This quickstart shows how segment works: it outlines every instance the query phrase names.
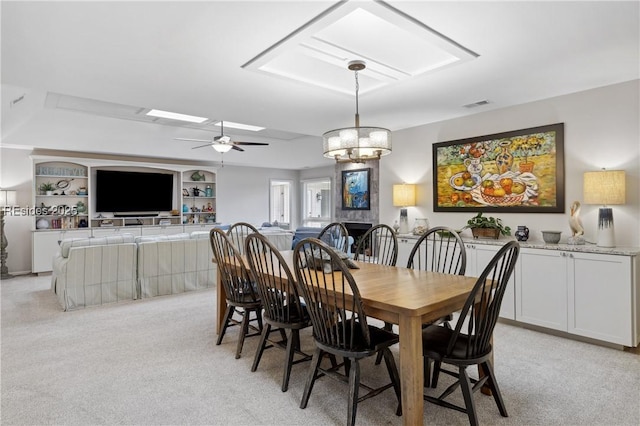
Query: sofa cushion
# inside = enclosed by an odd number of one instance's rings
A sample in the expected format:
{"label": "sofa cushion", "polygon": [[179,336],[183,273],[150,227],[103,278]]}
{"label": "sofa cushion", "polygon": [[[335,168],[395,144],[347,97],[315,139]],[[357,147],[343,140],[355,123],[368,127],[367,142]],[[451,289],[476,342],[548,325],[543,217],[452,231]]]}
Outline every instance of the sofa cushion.
{"label": "sofa cushion", "polygon": [[63,240],[60,244],[60,253],[63,258],[68,258],[71,247],[82,247],[104,245],[108,245],[128,243],[133,243],[135,238],[133,234],[127,233],[105,237],[91,238],[72,238]]}
{"label": "sofa cushion", "polygon": [[210,232],[208,231],[193,231],[195,232],[191,232],[190,237],[192,239],[209,239],[210,237]]}
{"label": "sofa cushion", "polygon": [[135,238],[136,243],[148,242],[167,241],[172,241],[179,240],[190,239],[190,235],[187,233],[176,233],[178,234],[162,235],[158,235],[140,236]]}

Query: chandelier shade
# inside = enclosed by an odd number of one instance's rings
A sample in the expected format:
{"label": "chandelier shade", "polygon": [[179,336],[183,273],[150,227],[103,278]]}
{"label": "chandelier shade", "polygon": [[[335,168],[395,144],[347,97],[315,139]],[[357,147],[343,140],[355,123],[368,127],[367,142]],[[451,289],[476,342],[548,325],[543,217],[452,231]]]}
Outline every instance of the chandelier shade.
{"label": "chandelier shade", "polygon": [[369,160],[378,159],[382,156],[390,154],[392,149],[391,138],[391,133],[388,129],[376,127],[354,127],[352,128],[347,128],[331,130],[323,134],[323,152],[325,157],[329,158],[333,158],[337,161],[362,162]]}
{"label": "chandelier shade", "polygon": [[335,159],[338,162],[348,162],[361,163],[371,160],[379,159],[383,156],[391,153],[392,148],[391,133],[389,129],[378,127],[361,127],[359,122],[358,99],[359,86],[358,79],[358,71],[365,69],[365,63],[362,61],[350,61],[348,68],[355,72],[356,90],[356,102],[355,127],[337,129],[328,131],[323,134],[323,153],[324,157]]}

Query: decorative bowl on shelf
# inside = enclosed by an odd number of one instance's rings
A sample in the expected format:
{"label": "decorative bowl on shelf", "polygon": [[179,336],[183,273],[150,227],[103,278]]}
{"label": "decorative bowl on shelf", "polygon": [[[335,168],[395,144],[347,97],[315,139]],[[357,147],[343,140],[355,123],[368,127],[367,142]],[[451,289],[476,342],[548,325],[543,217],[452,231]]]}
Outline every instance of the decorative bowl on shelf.
{"label": "decorative bowl on shelf", "polygon": [[548,231],[541,231],[543,239],[546,244],[558,244],[561,238],[562,231],[550,231],[546,230]]}

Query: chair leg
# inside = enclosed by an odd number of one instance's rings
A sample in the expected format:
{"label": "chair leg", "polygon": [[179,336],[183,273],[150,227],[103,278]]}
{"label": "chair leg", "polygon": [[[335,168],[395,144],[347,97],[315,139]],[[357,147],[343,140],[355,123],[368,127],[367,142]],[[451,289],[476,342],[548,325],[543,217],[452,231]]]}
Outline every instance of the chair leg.
{"label": "chair leg", "polygon": [[224,336],[234,311],[233,307],[229,305],[227,305],[224,317],[224,320],[222,329],[219,335],[217,340],[216,345],[220,345]]}
{"label": "chair leg", "polygon": [[398,404],[396,412],[397,417],[402,415],[401,395],[400,380],[399,376],[393,355],[389,349],[385,348],[382,352],[392,384],[398,400]]}
{"label": "chair leg", "polygon": [[258,327],[261,332],[263,328],[262,309],[263,308],[257,308],[256,310],[255,308],[256,318],[258,323]]}
{"label": "chair leg", "polygon": [[290,336],[287,341],[285,361],[283,376],[282,387],[282,392],[286,392],[288,389],[288,385],[295,352],[297,346],[299,341],[299,330],[291,330]]}
{"label": "chair leg", "polygon": [[251,311],[245,309],[243,313],[243,317],[241,325],[241,329],[240,334],[238,340],[235,358],[238,359],[241,357],[241,354],[245,337],[248,333],[249,328],[250,314]]}
{"label": "chair leg", "polygon": [[467,376],[466,367],[459,367],[459,380],[465,403],[466,410],[469,420],[470,426],[477,426],[478,423],[473,396],[472,385],[468,375]]}
{"label": "chair leg", "polygon": [[488,383],[490,387],[495,401],[499,409],[500,414],[504,417],[509,417],[503,400],[497,383],[493,369],[490,363],[487,361],[481,364],[481,367],[485,374],[489,376]]}
{"label": "chair leg", "polygon": [[271,324],[267,323],[264,327],[261,334],[260,341],[258,345],[251,370],[252,372],[256,371],[260,361],[266,345],[268,336],[269,336],[271,329]]}
{"label": "chair leg", "polygon": [[433,371],[431,375],[431,387],[436,389],[437,385],[441,367],[441,362],[439,361],[434,361],[434,366]]}
{"label": "chair leg", "polygon": [[316,348],[310,366],[309,373],[302,398],[300,406],[301,410],[302,409],[306,408],[316,377],[317,370],[320,364],[323,355],[321,349]]}
{"label": "chair leg", "polygon": [[[381,363],[383,356],[382,352],[378,352],[377,356],[376,357],[375,365],[379,365]],[[383,329],[387,331],[388,331],[392,332],[393,328],[393,324],[386,322],[385,323]]]}
{"label": "chair leg", "polygon": [[424,387],[430,387],[431,385],[431,368],[432,360],[429,358],[425,357],[423,358],[424,370]]}
{"label": "chair leg", "polygon": [[354,360],[353,364],[350,369],[349,376],[349,394],[348,417],[348,426],[354,426],[357,412],[358,396],[360,380],[360,366],[358,360]]}

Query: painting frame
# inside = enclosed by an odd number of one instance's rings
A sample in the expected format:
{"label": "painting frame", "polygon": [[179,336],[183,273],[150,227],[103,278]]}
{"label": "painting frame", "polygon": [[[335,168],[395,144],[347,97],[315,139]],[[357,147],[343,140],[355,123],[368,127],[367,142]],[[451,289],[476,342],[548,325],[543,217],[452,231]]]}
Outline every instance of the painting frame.
{"label": "painting frame", "polygon": [[564,122],[547,125],[468,138],[435,143],[432,147],[433,173],[433,212],[477,212],[481,211],[519,213],[565,213]]}
{"label": "painting frame", "polygon": [[371,183],[371,168],[364,168],[360,169],[343,170],[341,174],[341,197],[342,201],[341,206],[341,210],[371,210],[371,199],[370,195]]}

